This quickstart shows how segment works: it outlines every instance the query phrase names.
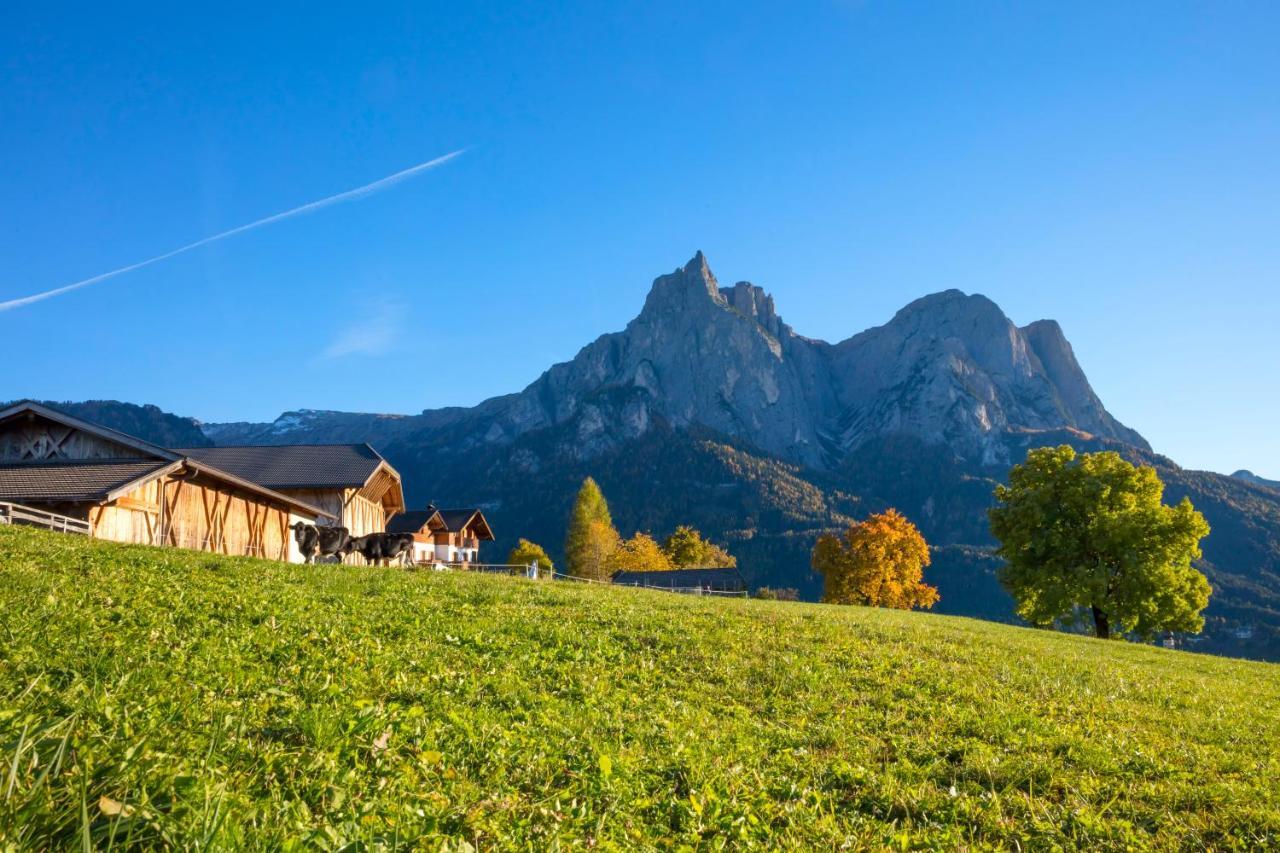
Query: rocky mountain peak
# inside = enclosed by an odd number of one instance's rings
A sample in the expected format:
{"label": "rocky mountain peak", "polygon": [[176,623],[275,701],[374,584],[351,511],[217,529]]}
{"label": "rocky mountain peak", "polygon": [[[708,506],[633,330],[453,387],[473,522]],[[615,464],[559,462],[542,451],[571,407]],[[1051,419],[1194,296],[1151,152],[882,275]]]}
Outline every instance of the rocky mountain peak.
{"label": "rocky mountain peak", "polygon": [[660,276],[654,280],[641,315],[705,310],[710,307],[717,306],[723,307],[726,303],[703,253],[699,250],[689,262],[669,274]]}
{"label": "rocky mountain peak", "polygon": [[745,281],[739,281],[730,288],[722,288],[719,292],[729,306],[742,315],[755,320],[762,328],[775,338],[782,338],[785,331],[789,331],[776,312],[773,298],[760,287]]}
{"label": "rocky mountain peak", "polygon": [[1013,325],[996,303],[981,294],[968,294],[956,289],[950,289],[916,299],[898,311],[888,325],[904,327],[936,334],[958,334],[964,336],[976,336],[994,334],[1001,335]]}

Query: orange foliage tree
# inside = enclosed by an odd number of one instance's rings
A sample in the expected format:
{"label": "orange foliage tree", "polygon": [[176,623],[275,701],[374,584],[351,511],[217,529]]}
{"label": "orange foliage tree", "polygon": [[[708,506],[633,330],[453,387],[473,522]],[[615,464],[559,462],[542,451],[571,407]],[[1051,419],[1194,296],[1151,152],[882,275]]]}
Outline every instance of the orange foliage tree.
{"label": "orange foliage tree", "polygon": [[826,534],[819,538],[812,552],[811,564],[824,578],[823,602],[866,605],[904,609],[932,606],[939,598],[937,589],[922,582],[923,569],[931,562],[927,543],[915,525],[893,508],[853,524],[842,536]]}

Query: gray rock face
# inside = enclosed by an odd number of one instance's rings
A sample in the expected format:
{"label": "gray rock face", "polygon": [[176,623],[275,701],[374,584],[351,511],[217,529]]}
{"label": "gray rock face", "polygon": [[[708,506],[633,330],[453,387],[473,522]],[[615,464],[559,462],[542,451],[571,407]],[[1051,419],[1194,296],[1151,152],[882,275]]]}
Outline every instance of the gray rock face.
{"label": "gray rock face", "polygon": [[1009,462],[1001,434],[1010,431],[1068,428],[1149,449],[1143,437],[1115,420],[1097,399],[1056,321],[1040,321],[1020,329],[988,298],[952,290],[921,298],[902,309],[888,324],[865,331],[831,348],[833,377],[843,406],[836,432],[838,449],[848,451],[874,436],[897,432],[952,446],[959,455],[989,464]]}
{"label": "gray rock face", "polygon": [[1143,438],[1114,419],[1094,394],[1058,324],[1048,320],[1017,328],[990,299],[953,290],[924,297],[903,308],[890,322],[834,345],[797,335],[778,315],[771,296],[746,281],[721,289],[701,252],[687,265],[655,280],[641,312],[622,332],[605,335],[583,349],[572,361],[555,365],[523,392],[485,402],[473,414],[491,421],[481,433],[485,442],[506,442],[535,429],[577,421],[578,454],[589,455],[616,442],[643,434],[657,415],[677,427],[698,423],[747,441],[782,458],[815,467],[834,467],[844,455],[873,437],[900,432],[951,447],[960,457],[988,463],[1007,462],[1008,444],[1000,439],[1009,431],[1068,428],[1146,448]]}

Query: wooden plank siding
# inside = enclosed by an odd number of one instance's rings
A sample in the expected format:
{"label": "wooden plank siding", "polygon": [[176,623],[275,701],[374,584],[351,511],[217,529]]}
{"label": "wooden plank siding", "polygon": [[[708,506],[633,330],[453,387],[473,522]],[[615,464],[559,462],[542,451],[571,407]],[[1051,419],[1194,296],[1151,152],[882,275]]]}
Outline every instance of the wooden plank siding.
{"label": "wooden plank siding", "polygon": [[90,509],[89,518],[94,536],[114,541],[173,546],[232,555],[246,555],[285,560],[289,559],[290,511],[287,507],[273,505],[252,494],[203,478],[165,476],[144,484],[119,499]]}
{"label": "wooden plank siding", "polygon": [[12,462],[60,460],[130,459],[141,456],[137,449],[68,426],[37,418],[13,420],[0,426],[0,462]]}

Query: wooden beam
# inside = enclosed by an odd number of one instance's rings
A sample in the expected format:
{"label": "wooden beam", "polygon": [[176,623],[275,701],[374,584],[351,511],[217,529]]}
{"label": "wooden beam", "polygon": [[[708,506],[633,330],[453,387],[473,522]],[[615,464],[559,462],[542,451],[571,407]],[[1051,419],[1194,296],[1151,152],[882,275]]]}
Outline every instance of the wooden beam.
{"label": "wooden beam", "polygon": [[119,498],[115,501],[116,505],[122,508],[132,510],[153,514],[159,513],[160,508],[158,504],[147,501],[124,496]]}

